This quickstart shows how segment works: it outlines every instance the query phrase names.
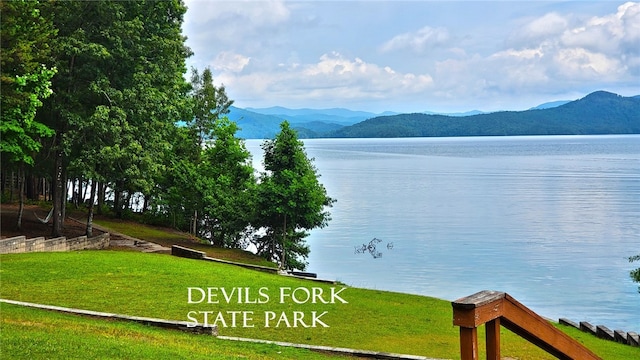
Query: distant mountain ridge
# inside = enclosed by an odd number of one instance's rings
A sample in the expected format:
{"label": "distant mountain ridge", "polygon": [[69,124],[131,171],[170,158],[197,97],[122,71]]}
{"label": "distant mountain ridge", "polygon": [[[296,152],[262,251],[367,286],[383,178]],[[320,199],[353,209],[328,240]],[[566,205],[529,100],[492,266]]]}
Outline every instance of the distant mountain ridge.
{"label": "distant mountain ridge", "polygon": [[538,110],[552,108],[560,106],[570,102],[570,100],[561,100],[559,101],[547,102],[531,108],[528,110]]}
{"label": "distant mountain ridge", "polygon": [[355,124],[364,120],[382,115],[392,115],[399,114],[392,112],[376,113],[339,108],[321,109],[292,109],[281,107],[257,108],[248,108],[244,109],[231,106],[229,115],[229,119],[236,122],[241,129],[237,135],[242,138],[255,139],[272,138],[279,130],[279,124],[286,120],[297,130],[301,138],[314,137],[319,137],[327,133],[343,127]]}
{"label": "distant mountain ridge", "polygon": [[376,113],[339,108],[319,109],[291,109],[282,107],[256,108],[243,109],[231,106],[228,117],[237,123],[241,129],[237,136],[247,139],[260,139],[273,138],[278,131],[281,122],[287,119],[298,132],[300,138],[337,137],[379,137],[513,135],[574,134],[599,134],[640,133],[640,109],[638,105],[640,96],[626,97],[603,91],[596,91],[579,100],[571,101],[556,101],[545,103],[524,111],[503,111],[487,113],[476,110],[463,113],[440,114],[427,111],[414,114],[401,114],[392,112]]}
{"label": "distant mountain ridge", "polygon": [[246,108],[246,110],[263,114],[283,116],[307,116],[321,114],[338,118],[362,118],[364,119],[384,115],[394,115],[399,113],[389,111],[381,113],[377,113],[362,111],[358,111],[342,108],[313,109],[307,108],[293,109],[277,106],[273,107],[265,108]]}
{"label": "distant mountain ridge", "polygon": [[475,115],[484,114],[485,112],[478,110],[473,110],[465,112],[445,113],[440,113],[436,112],[426,111],[421,112],[421,113],[429,115],[441,115],[457,117],[471,116]]}
{"label": "distant mountain ridge", "polygon": [[567,135],[610,134],[640,134],[640,97],[625,97],[605,91],[597,91],[582,98],[556,107],[521,111],[505,111],[462,117],[454,117],[439,115],[413,114],[403,114],[392,116],[376,117],[351,126],[342,128],[326,135],[326,137],[347,137],[360,138],[383,137],[428,137],[530,135]]}

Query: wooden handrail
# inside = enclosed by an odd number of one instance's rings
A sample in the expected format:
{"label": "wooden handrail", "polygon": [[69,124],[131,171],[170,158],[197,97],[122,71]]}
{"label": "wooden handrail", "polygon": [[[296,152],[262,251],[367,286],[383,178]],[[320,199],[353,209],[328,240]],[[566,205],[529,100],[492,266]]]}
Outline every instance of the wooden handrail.
{"label": "wooden handrail", "polygon": [[460,327],[460,342],[461,360],[478,360],[477,327],[484,324],[486,329],[486,359],[500,360],[500,326],[503,326],[556,357],[560,359],[566,359],[595,360],[600,358],[574,339],[553,326],[549,322],[526,307],[504,292],[488,291],[482,291],[452,302],[453,312],[453,324]]}

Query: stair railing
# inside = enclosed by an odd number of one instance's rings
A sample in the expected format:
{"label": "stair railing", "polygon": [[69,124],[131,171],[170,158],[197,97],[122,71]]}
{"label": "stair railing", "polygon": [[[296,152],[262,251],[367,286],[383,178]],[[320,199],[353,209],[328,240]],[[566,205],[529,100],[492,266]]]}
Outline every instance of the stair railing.
{"label": "stair railing", "polygon": [[486,336],[486,359],[500,360],[500,325],[504,327],[551,354],[559,359],[594,360],[600,358],[574,339],[553,326],[545,319],[526,307],[504,292],[490,291],[485,290],[452,302],[453,312],[453,324],[460,327],[460,344],[461,360],[479,360],[478,348],[477,327],[485,324]]}

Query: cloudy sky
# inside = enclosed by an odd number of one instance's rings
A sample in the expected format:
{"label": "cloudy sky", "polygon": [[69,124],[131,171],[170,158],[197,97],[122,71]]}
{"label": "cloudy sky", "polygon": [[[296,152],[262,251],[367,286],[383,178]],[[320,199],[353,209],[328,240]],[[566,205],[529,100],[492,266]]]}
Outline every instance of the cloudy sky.
{"label": "cloudy sky", "polygon": [[239,107],[283,106],[293,108],[324,108],[343,107],[355,110],[411,112],[429,111],[452,112],[477,109],[485,111],[526,109],[548,101],[577,99],[595,90],[606,90],[627,96],[640,94],[640,2],[608,1],[407,1],[232,1],[186,0],[187,10],[184,27],[188,45],[195,53],[187,64],[201,70],[208,66],[213,70],[216,85],[224,84],[229,95]]}

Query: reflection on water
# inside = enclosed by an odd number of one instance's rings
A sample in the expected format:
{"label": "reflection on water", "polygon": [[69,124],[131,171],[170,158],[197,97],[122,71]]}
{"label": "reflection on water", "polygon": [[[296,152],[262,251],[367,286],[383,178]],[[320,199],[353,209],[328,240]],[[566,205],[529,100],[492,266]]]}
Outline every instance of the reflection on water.
{"label": "reflection on water", "polygon": [[[311,245],[309,271],[356,286],[428,295],[451,300],[485,289],[506,291],[542,315],[552,318],[564,317],[631,331],[640,331],[640,295],[627,274],[635,266],[626,259],[640,252],[640,136],[556,136],[550,137],[426,138],[396,139],[326,139],[305,141],[307,152],[313,158],[330,196],[338,200],[331,212],[333,218],[328,227],[314,231],[308,240]],[[393,250],[376,259],[354,255],[353,247],[369,242],[373,237],[394,245]],[[257,165],[261,159],[259,141],[249,140],[247,144]]]}

